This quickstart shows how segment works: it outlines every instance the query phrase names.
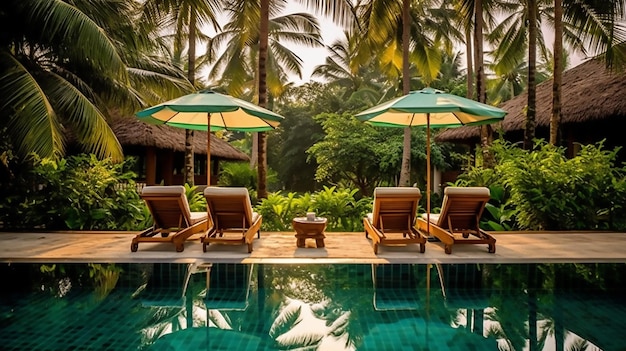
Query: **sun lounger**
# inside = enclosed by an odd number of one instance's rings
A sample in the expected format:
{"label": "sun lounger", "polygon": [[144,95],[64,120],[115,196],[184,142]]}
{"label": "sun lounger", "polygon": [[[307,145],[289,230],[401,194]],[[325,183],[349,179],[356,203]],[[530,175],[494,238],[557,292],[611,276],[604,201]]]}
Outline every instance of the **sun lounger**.
{"label": "sun lounger", "polygon": [[[490,192],[488,188],[484,187],[447,187],[444,191],[444,197],[440,214],[423,214],[418,221],[419,230],[428,235],[433,236],[440,240],[444,245],[446,254],[452,253],[452,246],[456,244],[487,244],[490,253],[494,253],[496,249],[496,240],[490,235],[479,228],[479,222],[485,206],[490,198]],[[430,223],[427,222],[429,216]]]}
{"label": "sun lounger", "polygon": [[184,186],[147,186],[143,188],[141,195],[152,215],[154,222],[153,226],[138,234],[131,242],[131,252],[137,252],[139,242],[170,242],[174,244],[177,252],[182,252],[184,249],[184,241],[188,239],[193,234],[205,231],[207,227],[207,213],[203,212],[191,212],[187,200]]}
{"label": "sun lounger", "polygon": [[253,240],[256,233],[260,237],[260,229],[262,221],[262,216],[253,211],[248,191],[245,187],[230,188],[224,187],[209,187],[204,190],[204,195],[207,201],[207,207],[211,224],[205,236],[202,237],[203,249],[206,253],[207,247],[210,243],[215,243],[235,245],[240,245],[247,244],[249,254],[253,249]]}
{"label": "sun lounger", "polygon": [[366,235],[371,237],[374,251],[377,255],[379,245],[397,245],[420,244],[420,253],[425,252],[425,244],[427,240],[417,229],[414,225],[419,201],[421,197],[420,189],[412,187],[379,187],[374,190],[373,211],[363,219]]}

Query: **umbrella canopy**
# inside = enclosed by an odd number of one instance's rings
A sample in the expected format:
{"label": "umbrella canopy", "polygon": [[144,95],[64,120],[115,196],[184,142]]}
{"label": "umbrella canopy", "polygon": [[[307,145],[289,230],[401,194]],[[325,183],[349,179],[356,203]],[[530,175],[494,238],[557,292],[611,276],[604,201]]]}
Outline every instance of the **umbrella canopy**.
{"label": "umbrella canopy", "polygon": [[427,214],[430,213],[430,128],[451,127],[456,127],[464,125],[476,125],[493,123],[503,119],[506,114],[504,110],[472,100],[430,88],[426,88],[418,91],[413,91],[408,94],[373,107],[357,114],[357,119],[375,126],[388,127],[403,127],[422,126],[427,128]]}
{"label": "umbrella canopy", "polygon": [[376,126],[391,127],[428,126],[432,128],[443,127],[457,127],[463,125],[473,125],[493,123],[503,119],[506,112],[498,108],[455,95],[445,93],[442,91],[430,88],[425,88],[394,99],[366,110],[356,115],[358,119]]}
{"label": "umbrella canopy", "polygon": [[[179,128],[194,130],[209,131],[227,130],[232,131],[257,132],[272,130],[277,127],[284,118],[278,114],[249,102],[227,95],[214,92],[210,90],[204,90],[186,95],[135,113],[139,119],[152,124],[164,124]],[[207,185],[210,185],[210,137],[207,137]]]}

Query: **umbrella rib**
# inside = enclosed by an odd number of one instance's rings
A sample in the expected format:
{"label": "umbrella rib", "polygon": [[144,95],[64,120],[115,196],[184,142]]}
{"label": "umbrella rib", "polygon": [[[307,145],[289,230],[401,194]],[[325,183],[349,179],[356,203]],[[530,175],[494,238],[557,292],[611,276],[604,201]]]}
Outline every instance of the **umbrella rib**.
{"label": "umbrella rib", "polygon": [[177,112],[170,117],[163,121],[163,124],[167,124],[173,119],[181,112],[178,111],[174,111]]}
{"label": "umbrella rib", "polygon": [[[224,118],[223,112],[219,112],[219,114],[220,116],[225,130],[229,131],[228,126],[227,128],[226,122]],[[209,129],[210,131],[210,127],[209,125]]]}

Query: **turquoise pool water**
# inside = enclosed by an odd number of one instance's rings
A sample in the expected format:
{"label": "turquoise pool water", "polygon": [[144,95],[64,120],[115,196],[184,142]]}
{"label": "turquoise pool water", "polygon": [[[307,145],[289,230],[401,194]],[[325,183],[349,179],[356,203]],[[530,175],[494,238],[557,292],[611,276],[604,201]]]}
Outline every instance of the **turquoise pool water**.
{"label": "turquoise pool water", "polygon": [[411,265],[330,265],[140,264],[93,265],[81,264],[5,264],[0,267],[3,282],[0,291],[0,350],[475,350],[626,350],[626,301],[623,288],[626,277],[626,264],[492,265],[483,264]]}

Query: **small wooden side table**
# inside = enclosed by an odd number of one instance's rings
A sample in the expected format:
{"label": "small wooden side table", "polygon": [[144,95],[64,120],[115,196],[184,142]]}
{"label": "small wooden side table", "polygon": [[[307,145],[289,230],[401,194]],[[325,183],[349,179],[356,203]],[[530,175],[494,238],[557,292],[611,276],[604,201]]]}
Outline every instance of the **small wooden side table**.
{"label": "small wooden side table", "polygon": [[316,217],[314,221],[310,221],[305,217],[298,217],[293,219],[292,224],[293,227],[296,232],[295,236],[297,239],[297,247],[301,248],[305,246],[305,241],[308,237],[316,240],[316,247],[321,248],[325,247],[324,240],[325,237],[324,232],[327,223],[327,219],[322,217]]}

